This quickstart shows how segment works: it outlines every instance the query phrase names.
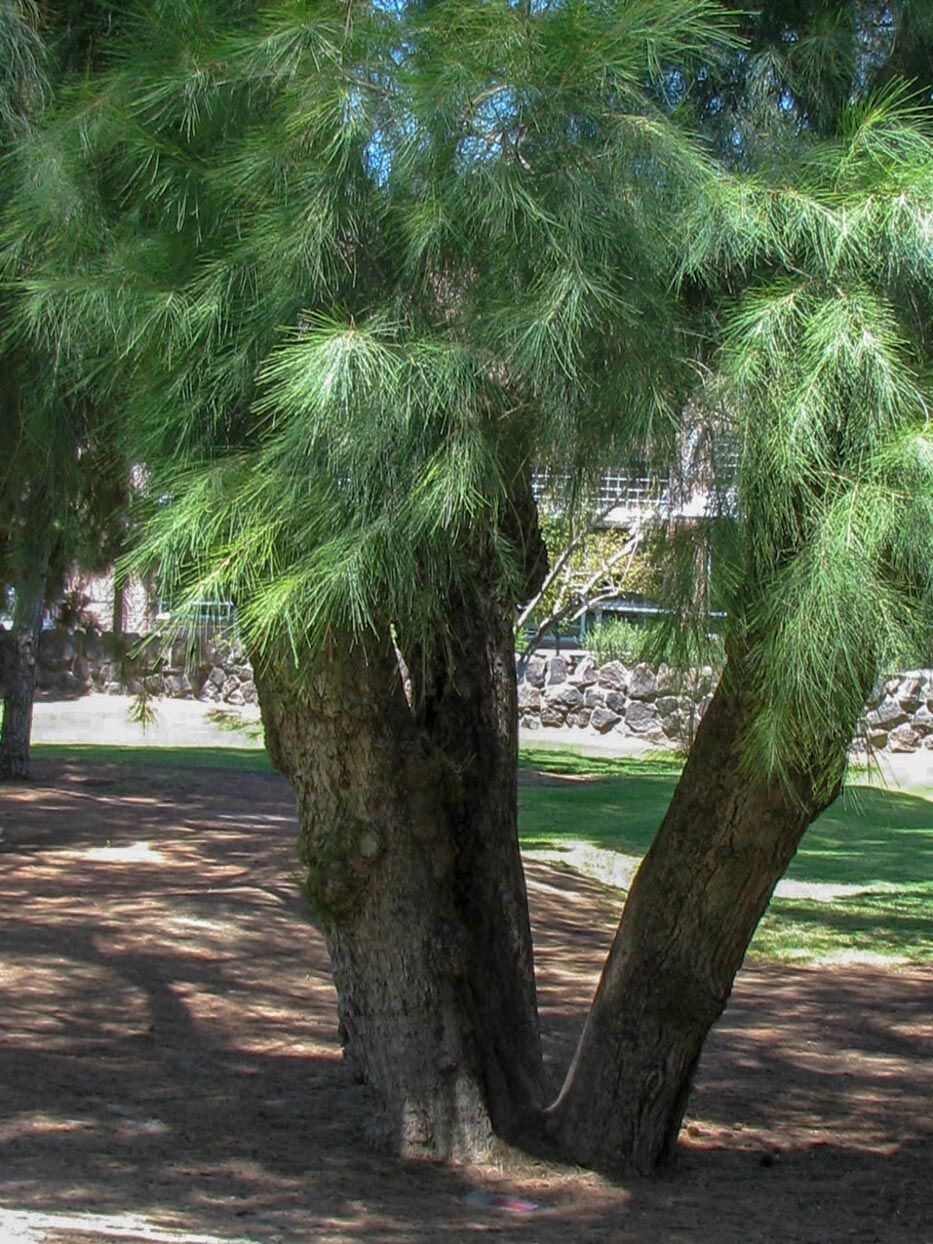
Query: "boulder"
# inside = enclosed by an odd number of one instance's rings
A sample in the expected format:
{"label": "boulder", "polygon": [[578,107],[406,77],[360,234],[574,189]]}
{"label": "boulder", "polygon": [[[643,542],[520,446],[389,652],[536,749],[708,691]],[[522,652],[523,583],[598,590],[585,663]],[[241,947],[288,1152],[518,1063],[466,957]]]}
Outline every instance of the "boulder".
{"label": "boulder", "polygon": [[607,708],[598,707],[593,710],[590,720],[590,723],[594,729],[600,733],[606,733],[622,720],[621,716],[617,713],[612,711]]}
{"label": "boulder", "polygon": [[523,680],[534,687],[541,688],[545,685],[547,670],[545,662],[541,657],[531,657],[525,667]]}
{"label": "boulder", "polygon": [[549,707],[559,707],[566,711],[575,711],[584,705],[583,693],[577,688],[566,682],[559,685],[547,688],[544,694],[544,702]]}
{"label": "boulder", "polygon": [[654,672],[648,664],[643,662],[637,665],[632,672],[629,684],[628,693],[631,699],[638,700],[653,700],[657,693],[657,680]]}
{"label": "boulder", "polygon": [[604,689],[597,686],[591,686],[586,688],[584,695],[584,702],[587,708],[595,708],[605,705],[607,697],[607,693]]}
{"label": "boulder", "polygon": [[634,700],[629,703],[625,716],[625,726],[635,733],[643,733],[658,729],[660,724],[656,707],[641,700]]}
{"label": "boulder", "polygon": [[566,710],[563,706],[554,704],[545,704],[542,708],[539,719],[542,726],[553,727],[558,727],[564,724],[566,714]]}
{"label": "boulder", "polygon": [[627,690],[628,678],[628,673],[620,661],[611,661],[598,668],[597,675],[597,684],[602,687],[623,693]]}
{"label": "boulder", "polygon": [[[517,693],[517,703],[520,711],[527,711],[539,709],[541,704],[541,693],[539,689],[525,682],[518,684]],[[244,684],[245,687],[253,684]]]}
{"label": "boulder", "polygon": [[548,687],[566,682],[569,674],[569,665],[566,659],[556,656],[549,659],[547,667],[547,681]]}
{"label": "boulder", "polygon": [[882,729],[889,730],[908,721],[908,715],[901,707],[897,701],[887,697],[876,708],[869,711],[865,716],[866,725],[871,729]]}
{"label": "boulder", "polygon": [[592,658],[588,656],[583,656],[569,677],[569,681],[574,685],[585,688],[592,686],[597,683],[598,673],[596,665]]}
{"label": "boulder", "polygon": [[627,701],[626,697],[622,692],[610,691],[605,694],[605,704],[608,709],[621,715],[624,714]]}
{"label": "boulder", "polygon": [[888,738],[888,747],[891,752],[908,753],[916,750],[920,742],[920,736],[907,724],[902,724],[890,731]]}

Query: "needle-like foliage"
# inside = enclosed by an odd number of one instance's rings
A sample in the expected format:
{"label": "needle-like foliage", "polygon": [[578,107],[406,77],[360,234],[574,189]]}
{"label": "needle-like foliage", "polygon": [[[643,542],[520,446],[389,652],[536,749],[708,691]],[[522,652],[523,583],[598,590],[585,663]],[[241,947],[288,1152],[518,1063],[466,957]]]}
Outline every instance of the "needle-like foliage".
{"label": "needle-like foliage", "polygon": [[[933,278],[933,134],[927,112],[913,105],[901,88],[890,88],[847,110],[834,140],[803,144],[802,158],[776,176],[721,180],[688,225],[684,272],[709,282],[724,278],[741,289],[721,308],[722,337],[710,391],[737,443],[735,484],[742,538],[725,570],[732,587],[728,605],[733,648],[741,652],[759,703],[749,760],[776,773],[806,772],[814,757],[844,743],[872,682],[884,669],[933,659],[933,440],[928,336]],[[829,789],[839,775],[826,774]]]}
{"label": "needle-like foliage", "polygon": [[265,10],[176,2],[144,5],[124,18],[108,75],[78,86],[25,159],[5,241],[5,271],[15,275],[20,325],[51,351],[74,386],[92,385],[125,403],[137,453],[150,465],[152,510],[142,556],[174,595],[233,597],[249,642],[306,656],[334,635],[347,640],[394,628],[407,648],[427,649],[442,636],[447,601],[493,590],[517,598],[521,553],[511,513],[533,463],[588,464],[592,454],[627,453],[668,424],[689,375],[669,287],[678,256],[667,222],[708,173],[694,146],[652,102],[667,70],[729,41],[721,8],[707,0],[654,0],[638,4],[339,4],[321,1]]}

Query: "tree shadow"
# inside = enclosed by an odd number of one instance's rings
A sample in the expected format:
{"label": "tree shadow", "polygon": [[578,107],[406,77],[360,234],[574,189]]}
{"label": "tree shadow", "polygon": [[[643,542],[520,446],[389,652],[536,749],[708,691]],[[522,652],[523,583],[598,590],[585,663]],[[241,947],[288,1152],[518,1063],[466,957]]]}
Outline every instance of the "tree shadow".
{"label": "tree shadow", "polygon": [[[504,1240],[766,1240],[804,1174],[845,1220],[842,1191],[865,1222],[918,1231],[911,1182],[922,1167],[916,1126],[922,1103],[904,1107],[917,1075],[922,1002],[914,977],[827,975],[800,969],[747,971],[702,1063],[677,1179],[609,1181],[513,1154],[482,1170],[395,1161],[364,1146],[371,1104],[346,1075],[338,1048],[334,997],[324,943],[310,924],[293,876],[294,817],[290,791],[280,778],[255,774],[147,773],[61,769],[44,788],[8,792],[2,804],[7,833],[1,854],[2,960],[0,1026],[0,1139],[4,1146],[0,1201],[12,1208],[116,1217],[130,1213],[182,1231],[256,1240],[460,1240],[491,1231]],[[545,1046],[553,1084],[564,1073],[618,915],[620,896],[583,877],[536,863],[529,867]],[[512,1217],[488,1197],[501,1194],[545,1206],[551,1213]],[[835,1085],[832,1063],[852,1056],[851,1084]],[[839,1134],[815,1148],[808,1118]],[[763,1150],[781,1153],[773,1170],[758,1165]],[[847,1022],[825,1035],[823,1020],[837,1013]],[[121,787],[88,787],[80,778],[120,781]]]}

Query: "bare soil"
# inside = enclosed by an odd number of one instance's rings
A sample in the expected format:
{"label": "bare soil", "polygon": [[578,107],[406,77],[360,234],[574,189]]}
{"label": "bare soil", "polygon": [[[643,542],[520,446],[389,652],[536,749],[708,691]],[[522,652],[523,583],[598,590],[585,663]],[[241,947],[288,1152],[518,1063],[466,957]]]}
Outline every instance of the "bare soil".
{"label": "bare soil", "polygon": [[[487,1233],[501,1240],[622,1242],[923,1241],[932,1239],[930,1009],[933,974],[916,969],[747,967],[703,1057],[675,1167],[654,1179],[606,1179],[506,1152],[497,1166],[470,1168],[400,1163],[367,1148],[363,1138],[369,1103],[341,1066],[326,951],[304,908],[293,872],[295,825],[291,793],[282,779],[267,775],[44,763],[34,784],[0,790],[0,1239],[35,1244],[96,1240],[240,1242],[469,1240]],[[568,1062],[618,914],[618,894],[566,869],[538,862],[529,864],[543,1032],[555,1084]]]}

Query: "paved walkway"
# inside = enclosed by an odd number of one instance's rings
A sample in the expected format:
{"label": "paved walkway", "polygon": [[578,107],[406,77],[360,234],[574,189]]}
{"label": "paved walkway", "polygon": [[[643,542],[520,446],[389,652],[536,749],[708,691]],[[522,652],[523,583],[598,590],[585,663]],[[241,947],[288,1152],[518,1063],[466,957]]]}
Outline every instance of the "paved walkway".
{"label": "paved walkway", "polygon": [[[208,746],[221,747],[261,747],[255,732],[226,729],[215,720],[219,713],[227,714],[229,721],[241,720],[245,725],[256,725],[260,716],[256,706],[233,707],[174,699],[152,701],[157,720],[146,728],[132,721],[129,713],[134,701],[132,697],[91,694],[74,700],[39,700],[35,705],[33,741],[39,743],[66,743],[166,747]],[[572,747],[586,754],[597,756],[639,755],[654,749],[650,743],[636,737],[613,734],[599,737],[577,729],[545,730],[521,731],[521,745],[535,748]],[[870,781],[907,789],[927,788],[933,796],[933,751],[925,749],[912,754],[878,754]],[[869,779],[857,776],[858,783]]]}

